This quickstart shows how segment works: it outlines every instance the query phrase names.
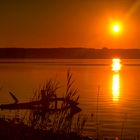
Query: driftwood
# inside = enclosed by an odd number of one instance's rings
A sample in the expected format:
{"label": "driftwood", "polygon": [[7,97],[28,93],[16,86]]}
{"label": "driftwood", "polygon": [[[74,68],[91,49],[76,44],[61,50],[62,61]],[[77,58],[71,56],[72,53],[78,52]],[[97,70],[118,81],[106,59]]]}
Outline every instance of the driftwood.
{"label": "driftwood", "polygon": [[[50,97],[45,96],[44,91],[43,89],[41,92],[41,96],[42,96],[41,100],[28,102],[22,103],[18,103],[18,100],[13,93],[9,92],[11,96],[14,100],[15,102],[11,104],[1,104],[0,107],[1,110],[15,110],[19,109],[34,110],[41,110],[46,112],[50,112],[63,111],[69,109],[71,110],[71,113],[75,113],[73,115],[81,111],[81,109],[76,105],[80,104],[75,101],[63,98],[59,98],[54,95]],[[59,102],[61,102],[61,104],[65,103],[67,105],[65,106],[60,106],[58,107]],[[51,106],[49,105],[53,103],[54,101],[54,106]]]}

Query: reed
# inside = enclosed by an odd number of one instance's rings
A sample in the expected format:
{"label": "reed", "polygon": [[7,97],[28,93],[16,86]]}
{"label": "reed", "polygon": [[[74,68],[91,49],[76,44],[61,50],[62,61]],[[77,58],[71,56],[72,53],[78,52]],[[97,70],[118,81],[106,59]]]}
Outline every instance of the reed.
{"label": "reed", "polygon": [[[79,98],[78,91],[78,89],[73,87],[74,81],[72,78],[72,74],[71,73],[69,69],[67,72],[67,75],[66,88],[63,94],[64,101],[61,103],[60,108],[68,108],[64,110],[57,111],[54,113],[48,112],[44,110],[31,110],[30,113],[28,121],[30,126],[36,129],[42,129],[47,131],[51,131],[54,133],[63,133],[67,134],[72,132],[73,131],[79,135],[81,135],[83,131],[84,125],[85,127],[86,118],[82,118],[79,114],[77,118],[78,119],[74,119],[75,114],[76,114],[75,110],[73,110],[69,108],[69,103],[66,101],[71,101],[72,106],[80,104],[78,102]],[[54,97],[52,98],[57,98],[58,94],[57,92],[60,87],[61,89],[60,83],[52,80],[51,79],[46,82],[46,84],[38,91],[40,92],[35,92],[33,99],[34,100],[40,100],[42,97],[41,92],[42,90],[45,91],[45,95],[48,99]],[[49,106],[54,106],[53,104],[49,104]]]}
{"label": "reed", "polygon": [[[18,102],[9,105],[14,106],[14,108],[16,111],[15,116],[10,120],[2,119],[1,122],[6,124],[5,126],[8,131],[10,127],[13,131],[9,132],[8,136],[8,138],[12,136],[14,140],[19,139],[17,140],[24,139],[45,139],[57,139],[68,140],[72,139],[77,140],[77,139],[81,140],[83,138],[82,135],[87,119],[88,118],[78,113],[82,110],[78,107],[79,101],[78,89],[73,86],[74,85],[74,81],[71,73],[69,69],[67,72],[66,88],[63,91],[62,98],[58,97],[58,91],[61,87],[61,83],[51,79],[46,82],[38,91],[35,91],[34,95],[31,101],[32,102],[22,103],[18,103]],[[21,118],[19,114],[20,114],[19,110],[15,109],[19,109],[19,105],[29,110],[25,112],[25,115]],[[59,103],[59,108],[57,108],[58,102],[55,101],[61,101],[60,105]],[[0,134],[0,138],[1,138],[3,134],[1,132]],[[5,133],[4,134],[5,139],[7,137]],[[34,105],[38,105],[37,109]]]}

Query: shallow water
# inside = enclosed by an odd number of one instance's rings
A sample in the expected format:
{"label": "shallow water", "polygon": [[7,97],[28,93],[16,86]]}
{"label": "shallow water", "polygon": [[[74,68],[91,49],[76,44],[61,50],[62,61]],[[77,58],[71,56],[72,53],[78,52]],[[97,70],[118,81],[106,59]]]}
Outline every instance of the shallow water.
{"label": "shallow water", "polygon": [[67,70],[70,69],[73,75],[73,79],[75,80],[74,87],[77,87],[79,90],[78,94],[80,95],[80,106],[83,110],[82,113],[88,115],[88,120],[85,128],[85,132],[89,135],[93,136],[97,130],[99,135],[102,137],[107,135],[121,137],[130,139],[134,139],[134,137],[139,137],[140,123],[140,87],[140,60],[122,60],[122,70],[118,73],[119,77],[119,89],[117,97],[114,97],[112,89],[113,80],[114,74],[111,69],[111,65],[112,61],[108,59],[104,60],[78,59],[68,59],[64,60],[62,59],[58,60],[54,59],[46,60],[42,59],[36,60],[32,59],[28,60],[29,59],[21,60],[0,60],[0,88],[1,86],[0,95],[0,103],[12,103],[13,101],[7,92],[12,91],[21,102],[30,100],[33,96],[34,92],[44,85],[47,80],[51,78],[61,82],[59,82],[62,89],[58,90],[58,94],[63,92],[66,84],[66,78]]}

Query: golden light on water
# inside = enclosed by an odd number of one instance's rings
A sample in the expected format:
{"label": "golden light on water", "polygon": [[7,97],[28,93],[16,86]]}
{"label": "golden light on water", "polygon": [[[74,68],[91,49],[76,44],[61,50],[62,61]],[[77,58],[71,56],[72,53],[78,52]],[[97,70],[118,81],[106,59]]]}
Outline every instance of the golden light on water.
{"label": "golden light on water", "polygon": [[119,58],[114,58],[112,61],[112,71],[117,72],[121,70],[121,62]]}
{"label": "golden light on water", "polygon": [[113,97],[113,101],[118,101],[119,100],[120,92],[120,77],[119,73],[115,73],[113,74],[112,85],[112,91]]}
{"label": "golden light on water", "polygon": [[114,101],[118,101],[120,96],[120,74],[119,73],[121,69],[121,60],[119,58],[115,58],[113,59],[112,60],[112,69],[113,73],[112,82],[112,94],[113,98],[112,96],[113,100]]}

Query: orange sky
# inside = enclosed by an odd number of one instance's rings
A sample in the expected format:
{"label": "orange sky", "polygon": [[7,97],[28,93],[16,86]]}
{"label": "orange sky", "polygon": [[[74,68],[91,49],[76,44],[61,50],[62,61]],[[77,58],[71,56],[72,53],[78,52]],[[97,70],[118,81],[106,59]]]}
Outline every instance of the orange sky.
{"label": "orange sky", "polygon": [[[139,42],[140,34],[140,8],[139,3],[135,0],[116,0],[118,1],[110,0],[100,0],[96,1],[92,0],[49,0],[42,1],[44,0],[13,0],[11,3],[10,0],[5,2],[0,2],[0,47],[57,47],[76,47],[97,48],[101,48],[105,47],[112,48],[140,48],[140,40]],[[122,30],[119,34],[115,35],[110,31],[110,25],[117,21],[122,22]]]}

